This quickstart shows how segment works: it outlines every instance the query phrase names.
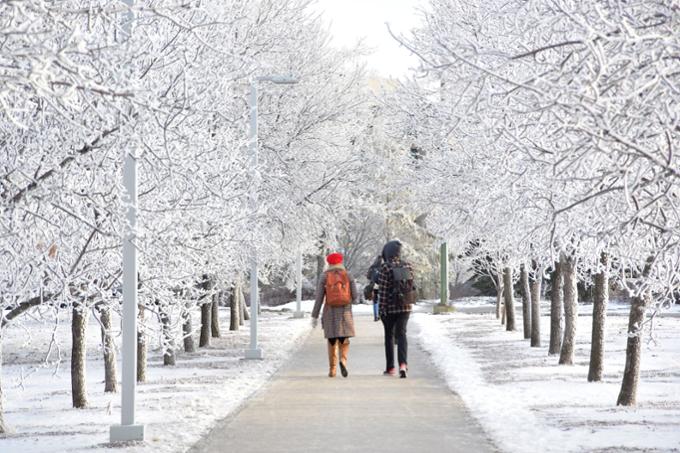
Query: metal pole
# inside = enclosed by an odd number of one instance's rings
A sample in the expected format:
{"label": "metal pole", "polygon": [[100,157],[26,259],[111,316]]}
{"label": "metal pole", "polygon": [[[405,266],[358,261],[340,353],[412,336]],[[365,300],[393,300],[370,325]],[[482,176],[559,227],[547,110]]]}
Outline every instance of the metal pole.
{"label": "metal pole", "polygon": [[[249,105],[250,113],[249,148],[251,156],[251,171],[250,204],[252,219],[255,225],[256,220],[258,205],[257,191],[258,187],[258,177],[257,168],[258,164],[257,127],[257,113],[258,106],[256,81],[252,81],[250,88]],[[251,316],[250,321],[250,346],[245,352],[245,359],[263,359],[263,354],[257,343],[258,325],[259,292],[258,283],[258,260],[256,246],[254,242],[251,246],[251,273],[250,278],[251,282],[250,301]],[[252,233],[257,237],[256,231]]]}
{"label": "metal pole", "polygon": [[130,203],[127,210],[127,218],[130,228],[127,232],[123,245],[123,316],[122,325],[123,335],[122,400],[122,410],[121,425],[133,425],[135,421],[136,359],[137,348],[136,346],[137,328],[136,324],[138,304],[137,291],[138,282],[137,267],[137,251],[134,243],[135,237],[134,231],[137,221],[137,167],[136,156],[128,152],[125,161],[123,174],[124,186],[128,196],[127,202]]}
{"label": "metal pole", "polygon": [[440,304],[445,306],[448,302],[448,289],[449,285],[448,278],[448,250],[447,243],[443,242],[440,247],[440,285],[441,283],[440,292]]}
{"label": "metal pole", "polygon": [[[123,171],[123,180],[124,192],[122,197],[123,203],[127,204],[127,225],[122,245],[123,261],[122,265],[123,291],[122,350],[122,377],[121,412],[121,425],[110,425],[110,442],[139,441],[144,441],[144,425],[135,425],[135,411],[137,348],[138,273],[137,250],[135,243],[136,235],[138,194],[137,189],[137,156],[133,149],[125,155]],[[123,0],[130,8],[122,27],[126,34],[125,39],[129,39],[131,35],[131,25],[135,14],[131,11],[135,0]]]}
{"label": "metal pole", "polygon": [[302,252],[298,252],[297,261],[296,271],[297,275],[296,290],[296,311],[294,314],[294,318],[303,318],[304,314],[301,309],[302,293],[302,271],[303,259]]}
{"label": "metal pole", "polygon": [[121,426],[110,426],[110,442],[144,440],[144,425],[135,425],[136,367],[137,363],[137,323],[138,297],[137,288],[138,284],[137,253],[135,242],[135,230],[137,222],[137,159],[133,151],[126,155],[123,169],[124,201],[127,205],[127,221],[128,225],[123,242],[123,294],[122,345],[122,385],[121,408]]}
{"label": "metal pole", "polygon": [[[250,199],[251,216],[253,221],[252,233],[256,239],[258,235],[257,226],[258,197],[257,192],[259,186],[258,161],[258,123],[258,104],[257,81],[266,81],[278,84],[295,84],[297,80],[288,76],[268,76],[266,77],[258,77],[251,81],[249,101],[250,115],[249,146],[251,157],[251,162],[250,166],[251,174]],[[251,292],[250,347],[245,352],[245,359],[263,359],[263,353],[257,342],[259,305],[258,270],[258,260],[256,244],[254,238],[251,247]]]}

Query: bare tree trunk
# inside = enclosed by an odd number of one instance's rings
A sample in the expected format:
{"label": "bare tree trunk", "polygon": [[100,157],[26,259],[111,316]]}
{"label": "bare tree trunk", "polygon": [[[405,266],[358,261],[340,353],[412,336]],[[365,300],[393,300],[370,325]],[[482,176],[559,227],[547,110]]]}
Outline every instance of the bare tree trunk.
{"label": "bare tree trunk", "polygon": [[565,318],[565,325],[562,345],[560,353],[559,364],[573,365],[574,361],[574,352],[578,311],[578,298],[576,272],[575,257],[568,257],[562,253],[561,262],[561,269],[563,276],[563,299]]}
{"label": "bare tree trunk", "polygon": [[241,312],[238,293],[239,289],[236,283],[229,295],[230,315],[230,324],[229,331],[235,331],[239,330],[241,315],[240,317]]}
{"label": "bare tree trunk", "polygon": [[171,318],[165,307],[162,306],[160,302],[158,302],[159,312],[159,316],[162,328],[162,338],[163,362],[164,366],[176,366],[176,361],[174,341],[171,328]]}
{"label": "bare tree trunk", "polygon": [[324,254],[325,248],[322,246],[320,250],[320,254],[317,257],[316,281],[316,286],[318,283],[324,270],[325,264],[325,252]]}
{"label": "bare tree trunk", "polygon": [[183,343],[185,352],[190,353],[195,352],[195,345],[193,337],[193,330],[191,312],[191,303],[186,303],[182,313],[183,323],[182,331],[183,329]]}
{"label": "bare tree trunk", "polygon": [[501,318],[501,312],[503,293],[503,277],[501,272],[498,272],[496,279],[497,283],[496,288],[497,293],[496,300],[496,318],[499,319]]}
{"label": "bare tree trunk", "polygon": [[[212,300],[207,298],[210,296],[204,296],[205,300],[201,306],[201,327],[199,343],[199,347],[205,347],[210,345],[211,334]],[[212,281],[207,275],[204,274],[203,289],[207,291],[211,290],[213,286]]]}
{"label": "bare tree trunk", "polygon": [[4,420],[3,392],[1,379],[2,373],[2,361],[3,357],[2,352],[2,344],[3,340],[2,335],[2,330],[0,330],[0,434],[4,434],[10,431]]}
{"label": "bare tree trunk", "polygon": [[522,300],[523,329],[523,334],[525,339],[531,338],[531,304],[530,299],[531,295],[528,272],[525,265],[523,263],[520,267],[520,285]]}
{"label": "bare tree trunk", "polygon": [[561,349],[562,331],[562,312],[563,280],[560,261],[556,261],[553,265],[554,267],[550,277],[551,284],[550,333],[549,355],[559,354]]}
{"label": "bare tree trunk", "polygon": [[617,405],[632,406],[636,405],[637,391],[640,374],[640,364],[642,344],[641,340],[642,332],[642,324],[644,320],[647,307],[650,301],[650,294],[644,294],[646,295],[633,297],[629,317],[627,346],[626,349],[626,361],[622,383],[619,395],[618,394]]}
{"label": "bare tree trunk", "polygon": [[213,296],[213,301],[211,305],[211,334],[213,338],[219,338],[220,336],[219,309],[219,301],[223,295],[223,291]]}
{"label": "bare tree trunk", "polygon": [[203,347],[210,346],[211,329],[212,302],[201,304],[201,330],[200,334],[199,347]]}
{"label": "bare tree trunk", "polygon": [[543,270],[538,268],[538,267],[534,260],[533,266],[536,276],[530,281],[531,307],[531,341],[530,343],[531,347],[541,347],[540,305],[540,301],[542,281],[542,274]]}
{"label": "bare tree trunk", "polygon": [[243,281],[239,280],[238,288],[239,288],[238,294],[239,298],[239,302],[241,307],[241,312],[242,316],[240,320],[240,324],[244,326],[244,320],[250,320],[250,315],[247,309],[245,301],[245,296],[243,290],[242,282]]}
{"label": "bare tree trunk", "polygon": [[588,377],[588,382],[601,381],[603,373],[604,349],[606,318],[606,313],[609,297],[608,261],[608,257],[606,253],[602,251],[600,261],[603,266],[603,270],[594,276],[594,295],[591,344],[591,348]]}
{"label": "bare tree trunk", "polygon": [[82,304],[78,304],[73,306],[72,315],[72,343],[71,366],[72,402],[74,408],[85,408],[88,404],[87,398],[86,375],[86,332],[88,316],[88,312]]}
{"label": "bare tree trunk", "polygon": [[116,359],[115,344],[113,336],[111,334],[111,308],[105,305],[101,305],[98,310],[100,317],[103,354],[105,369],[105,392],[117,392]]}
{"label": "bare tree trunk", "polygon": [[515,331],[515,318],[513,294],[514,290],[512,280],[512,270],[509,266],[504,269],[504,283],[503,285],[504,289],[505,311],[505,315],[507,319],[506,330],[509,331]]}
{"label": "bare tree trunk", "polygon": [[145,382],[146,378],[147,353],[146,340],[143,326],[145,318],[145,309],[144,304],[139,304],[138,307],[137,353],[137,382]]}

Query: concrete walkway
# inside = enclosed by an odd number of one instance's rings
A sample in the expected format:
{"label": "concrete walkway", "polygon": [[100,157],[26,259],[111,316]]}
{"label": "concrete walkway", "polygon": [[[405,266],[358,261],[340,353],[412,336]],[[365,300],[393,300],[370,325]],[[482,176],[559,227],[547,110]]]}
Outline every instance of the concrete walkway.
{"label": "concrete walkway", "polygon": [[407,379],[382,376],[384,361],[382,324],[366,316],[355,316],[357,338],[352,338],[348,364],[349,378],[328,378],[326,345],[320,328],[313,332],[301,348],[266,388],[257,395],[238,413],[218,423],[211,433],[193,448],[192,452],[233,452],[244,453],[265,452],[269,453],[288,452],[312,453],[353,452],[379,453],[384,452],[432,453],[443,452],[496,452],[476,421],[472,419],[460,398],[449,390],[429,363],[426,354],[418,348],[415,340],[410,340],[409,363],[410,372]]}

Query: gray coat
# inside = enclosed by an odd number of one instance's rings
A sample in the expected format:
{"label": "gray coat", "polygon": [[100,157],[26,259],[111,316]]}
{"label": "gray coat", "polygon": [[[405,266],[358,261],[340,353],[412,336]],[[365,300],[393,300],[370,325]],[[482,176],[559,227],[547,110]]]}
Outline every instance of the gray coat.
{"label": "gray coat", "polygon": [[[323,312],[321,322],[325,338],[350,337],[355,336],[354,324],[352,313],[352,305],[358,302],[358,294],[355,281],[348,272],[352,297],[352,303],[341,307],[334,307],[324,304],[325,298],[325,287],[327,275],[327,271],[322,274],[317,287],[315,304],[312,313],[312,318],[318,318],[323,304]],[[344,266],[332,266],[328,269],[344,269]]]}

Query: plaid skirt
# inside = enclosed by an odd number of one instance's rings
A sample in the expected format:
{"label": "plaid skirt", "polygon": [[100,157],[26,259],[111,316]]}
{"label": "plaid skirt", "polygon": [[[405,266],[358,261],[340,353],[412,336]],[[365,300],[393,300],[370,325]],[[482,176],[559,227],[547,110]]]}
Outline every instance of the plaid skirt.
{"label": "plaid skirt", "polygon": [[329,306],[324,303],[321,322],[325,338],[350,337],[355,336],[355,332],[352,311],[352,305],[350,304],[340,307]]}

